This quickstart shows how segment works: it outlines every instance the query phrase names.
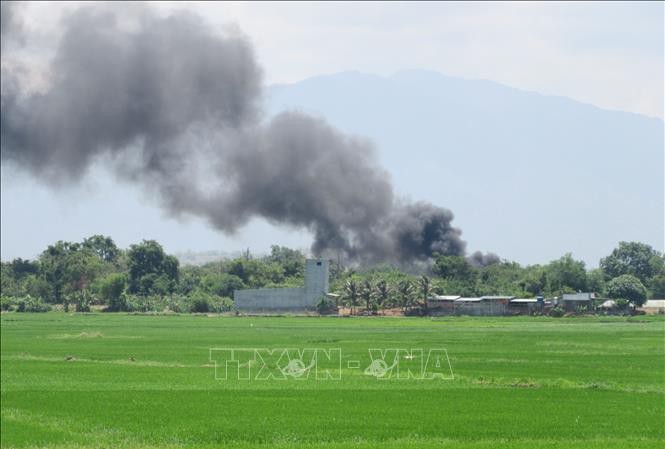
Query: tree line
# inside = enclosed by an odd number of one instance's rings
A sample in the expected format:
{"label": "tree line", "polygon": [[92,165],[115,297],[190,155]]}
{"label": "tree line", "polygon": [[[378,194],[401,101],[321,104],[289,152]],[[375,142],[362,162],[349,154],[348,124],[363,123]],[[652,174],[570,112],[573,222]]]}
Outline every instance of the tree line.
{"label": "tree line", "polygon": [[[233,310],[233,290],[246,288],[303,286],[305,256],[301,251],[274,245],[269,255],[258,257],[246,256],[194,266],[181,266],[176,257],[167,254],[159,243],[153,240],[145,240],[126,249],[120,249],[110,237],[95,235],[78,242],[57,242],[44,250],[35,260],[16,259],[1,263],[0,296],[3,310],[42,311],[57,305],[67,310],[89,311],[93,305],[99,305],[110,311],[129,311],[220,312]],[[387,264],[364,267],[345,267],[339,264],[331,264],[331,290],[340,294],[337,305],[349,306],[354,312],[361,310],[373,312],[398,307],[407,313],[414,307],[426,307],[426,298],[433,294],[452,294],[466,296],[497,295],[555,297],[567,292],[592,291],[601,295],[641,305],[645,298],[665,298],[665,256],[647,244],[636,242],[622,242],[610,254],[600,260],[599,268],[588,270],[583,261],[575,260],[570,253],[547,264],[522,266],[515,262],[501,260],[482,266],[467,258],[459,256],[436,255],[424,274],[415,274]],[[332,308],[333,304],[322,300],[321,311]]]}

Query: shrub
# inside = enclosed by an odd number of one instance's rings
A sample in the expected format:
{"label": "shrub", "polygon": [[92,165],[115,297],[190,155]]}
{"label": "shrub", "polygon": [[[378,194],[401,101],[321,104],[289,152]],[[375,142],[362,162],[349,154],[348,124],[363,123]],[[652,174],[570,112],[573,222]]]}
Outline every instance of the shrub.
{"label": "shrub", "polygon": [[0,310],[5,311],[12,311],[16,309],[17,302],[17,298],[9,296],[0,296]]}
{"label": "shrub", "polygon": [[559,306],[554,306],[550,311],[549,315],[553,317],[562,317],[564,314],[564,310],[563,308]]}
{"label": "shrub", "polygon": [[190,297],[189,312],[194,313],[203,313],[216,312],[214,313],[227,312],[233,310],[234,304],[233,300],[231,298],[214,295],[210,295],[202,291],[195,291]]}
{"label": "shrub", "polygon": [[126,305],[126,310],[130,312],[148,312],[156,310],[156,302],[155,297],[149,296],[145,296],[125,295]]}
{"label": "shrub", "polygon": [[233,310],[235,305],[233,299],[232,299],[228,297],[217,297],[217,299],[215,305],[215,311],[218,312],[228,312]]}
{"label": "shrub", "polygon": [[207,313],[211,311],[211,304],[209,296],[202,292],[198,291],[192,295],[189,310],[193,313]]}
{"label": "shrub", "polygon": [[21,298],[17,301],[17,305],[16,310],[19,312],[28,312],[37,313],[46,312],[51,310],[51,306],[46,303],[40,298],[34,298],[29,295]]}
{"label": "shrub", "polygon": [[586,314],[589,310],[586,306],[578,305],[575,309],[575,314],[580,315]]}
{"label": "shrub", "polygon": [[337,308],[334,302],[335,301],[327,300],[326,298],[322,298],[320,302],[316,305],[317,310],[319,314],[323,315],[336,313],[337,312]]}
{"label": "shrub", "polygon": [[176,313],[185,313],[189,311],[189,305],[187,301],[187,298],[179,295],[172,295],[167,297],[165,307],[169,310]]}
{"label": "shrub", "polygon": [[129,307],[130,297],[126,292],[122,292],[119,296],[115,298],[111,298],[108,303],[108,308],[107,306],[106,311],[110,312],[129,311]]}
{"label": "shrub", "polygon": [[66,295],[63,299],[65,312],[69,312],[69,306],[72,302],[74,304],[76,312],[90,312],[92,303],[94,299],[90,292],[86,290],[78,291]]}
{"label": "shrub", "polygon": [[90,306],[92,301],[92,297],[88,294],[84,294],[82,293],[77,299],[75,303],[75,311],[78,312],[90,312],[91,308]]}

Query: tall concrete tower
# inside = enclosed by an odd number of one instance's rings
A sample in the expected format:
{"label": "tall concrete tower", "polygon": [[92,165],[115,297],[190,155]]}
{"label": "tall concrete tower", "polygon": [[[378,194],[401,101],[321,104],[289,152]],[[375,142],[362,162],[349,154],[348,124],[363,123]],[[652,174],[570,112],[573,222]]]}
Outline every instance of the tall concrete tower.
{"label": "tall concrete tower", "polygon": [[329,263],[327,260],[317,259],[306,259],[305,276],[305,294],[308,304],[315,304],[329,292]]}

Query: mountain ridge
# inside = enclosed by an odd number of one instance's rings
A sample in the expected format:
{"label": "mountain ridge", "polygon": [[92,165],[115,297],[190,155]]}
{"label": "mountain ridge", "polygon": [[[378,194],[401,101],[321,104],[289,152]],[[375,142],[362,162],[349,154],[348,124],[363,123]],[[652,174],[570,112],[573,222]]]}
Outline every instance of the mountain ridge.
{"label": "mountain ridge", "polygon": [[[379,159],[395,180],[396,193],[451,208],[457,217],[455,221],[464,231],[471,250],[491,250],[506,258],[528,262],[557,258],[567,251],[594,265],[621,240],[641,240],[663,250],[663,120],[630,112],[609,110],[566,97],[523,90],[492,81],[455,78],[432,71],[406,70],[387,77],[354,71],[313,77],[296,83],[273,86],[268,89],[266,100],[271,115],[289,109],[296,109],[322,117],[344,132],[367,137],[375,142]],[[479,224],[509,216],[511,224]],[[549,234],[549,243],[542,238],[542,233]],[[531,226],[523,224],[526,216]]]}

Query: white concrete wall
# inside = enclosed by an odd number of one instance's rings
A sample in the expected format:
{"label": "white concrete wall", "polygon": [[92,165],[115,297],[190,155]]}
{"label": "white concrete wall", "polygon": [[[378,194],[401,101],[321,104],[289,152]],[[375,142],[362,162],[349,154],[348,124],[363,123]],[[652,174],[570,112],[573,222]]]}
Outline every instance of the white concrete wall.
{"label": "white concrete wall", "polygon": [[236,290],[234,294],[235,307],[241,311],[284,311],[315,310],[316,306],[329,291],[329,265],[328,261],[316,259],[307,259],[305,270],[305,286],[300,288],[260,289]]}
{"label": "white concrete wall", "polygon": [[309,308],[308,307],[304,288],[284,288],[282,289],[257,289],[239,290],[234,292],[235,305],[238,310],[253,310],[257,311],[264,310],[283,310]]}

